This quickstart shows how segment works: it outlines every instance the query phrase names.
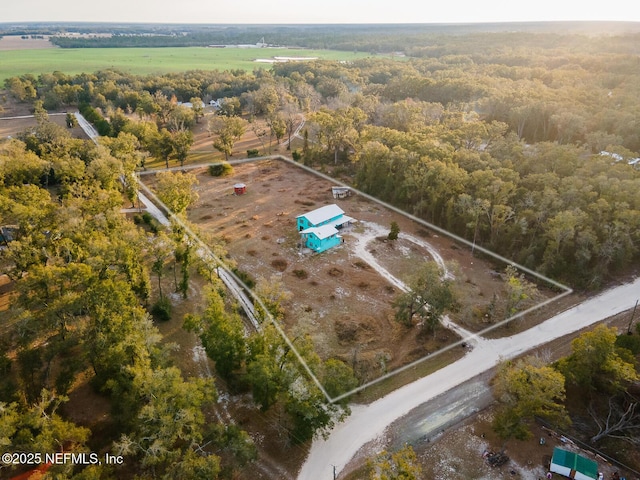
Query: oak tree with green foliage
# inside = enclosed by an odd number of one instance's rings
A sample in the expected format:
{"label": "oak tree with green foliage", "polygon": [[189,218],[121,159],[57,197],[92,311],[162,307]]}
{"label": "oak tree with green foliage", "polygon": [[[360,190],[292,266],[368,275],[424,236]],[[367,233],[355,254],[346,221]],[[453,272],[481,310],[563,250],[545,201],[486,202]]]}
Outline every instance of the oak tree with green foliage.
{"label": "oak tree with green foliage", "polygon": [[[53,392],[43,389],[35,401],[26,406],[22,406],[15,402],[7,404],[0,401],[0,446],[7,452],[40,454],[58,452],[64,447],[64,451],[73,453],[86,452],[91,432],[88,428],[77,425],[63,418],[59,410],[61,405],[68,401],[67,397],[55,395]],[[66,477],[72,474],[73,464],[66,464],[53,466],[49,473]]]}
{"label": "oak tree with green foliage", "polygon": [[194,186],[198,184],[198,180],[194,174],[190,173],[164,171],[157,174],[157,180],[156,189],[158,197],[172,212],[178,215],[183,214],[187,208],[197,201],[199,197],[198,193],[194,190]]}
{"label": "oak tree with green foliage", "polygon": [[559,427],[568,425],[570,421],[564,407],[565,394],[564,379],[563,375],[552,367],[545,365],[543,361],[536,357],[530,356],[520,360],[503,362],[498,368],[496,375],[492,381],[494,396],[500,405],[493,421],[493,428],[502,439],[506,441],[511,438],[524,439],[531,437],[529,425],[536,417],[540,417]]}
{"label": "oak tree with green foliage", "polygon": [[434,261],[424,264],[409,282],[409,290],[398,297],[393,303],[396,310],[396,319],[407,326],[412,326],[415,318],[422,325],[424,329],[435,332],[445,311],[455,308],[456,302],[454,291],[450,280],[444,277],[444,273]]}
{"label": "oak tree with green foliage", "polygon": [[401,449],[395,452],[390,452],[384,451],[378,454],[373,459],[368,461],[368,480],[418,480],[422,478],[422,468],[413,448],[408,444]]}
{"label": "oak tree with green foliage", "polygon": [[611,394],[618,393],[625,389],[630,383],[638,379],[638,375],[633,362],[616,343],[617,334],[615,328],[599,325],[592,330],[584,333],[571,342],[572,352],[568,357],[562,358],[557,364],[558,368],[565,376],[569,382],[578,386],[587,391],[601,391]]}
{"label": "oak tree with green foliage", "polygon": [[244,135],[246,128],[246,121],[239,117],[214,116],[209,122],[209,132],[216,137],[213,142],[214,148],[224,154],[227,161],[232,154],[233,148],[236,142]]}
{"label": "oak tree with green foliage", "polygon": [[119,454],[139,456],[142,467],[154,468],[159,466],[168,467],[181,461],[186,453],[202,441],[205,422],[204,407],[216,400],[216,391],[211,380],[200,378],[184,380],[180,370],[174,367],[155,369],[132,369],[133,379],[132,386],[136,393],[141,404],[132,433],[123,435],[114,445]]}
{"label": "oak tree with green foliage", "polygon": [[230,381],[233,375],[243,364],[246,354],[246,344],[243,323],[236,312],[228,311],[225,307],[223,299],[215,288],[209,287],[206,293],[206,307],[202,314],[186,316],[184,326],[186,330],[195,332],[201,340],[207,354],[215,363],[216,370],[226,381]]}

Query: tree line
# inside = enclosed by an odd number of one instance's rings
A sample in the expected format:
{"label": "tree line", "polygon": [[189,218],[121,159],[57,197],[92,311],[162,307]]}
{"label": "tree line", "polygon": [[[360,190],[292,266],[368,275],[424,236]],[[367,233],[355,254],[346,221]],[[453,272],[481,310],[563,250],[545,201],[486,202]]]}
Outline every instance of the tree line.
{"label": "tree line", "polygon": [[[443,37],[432,45],[443,45],[425,57],[401,61],[377,58],[346,63],[314,62],[276,64],[270,71],[200,71],[139,77],[110,70],[71,76],[58,72],[36,76],[26,75],[6,80],[6,88],[16,98],[30,103],[40,99],[48,110],[83,104],[100,111],[115,137],[123,130],[133,134],[154,158],[187,160],[192,137],[189,131],[202,114],[178,104],[193,100],[193,105],[218,99],[221,106],[210,127],[216,147],[228,157],[239,134],[252,131],[268,153],[267,139],[289,137],[303,114],[308,122],[292,155],[310,165],[338,167],[357,187],[524,265],[579,287],[596,287],[638,258],[638,170],[628,164],[640,151],[640,131],[637,127],[640,65],[631,51],[636,35],[582,37],[574,35],[494,33]],[[267,120],[267,129],[261,129],[251,120],[259,116]],[[138,122],[124,114],[136,112]]]}
{"label": "tree line", "polygon": [[[135,183],[129,183],[131,174],[139,165],[136,137],[125,133],[96,145],[88,141],[72,139],[65,129],[49,121],[45,111],[37,110],[38,126],[0,145],[0,217],[8,232],[0,256],[3,273],[10,277],[13,287],[9,309],[2,313],[2,342],[0,392],[0,442],[10,452],[97,452],[125,456],[123,465],[90,465],[85,468],[69,464],[52,466],[48,473],[60,478],[217,478],[227,476],[255,458],[256,448],[248,434],[236,426],[213,421],[208,413],[218,398],[213,379],[188,377],[170,361],[173,346],[164,342],[149,312],[152,295],[150,266],[160,255],[165,269],[171,252],[181,252],[180,263],[185,255],[185,243],[174,234],[163,257],[156,235],[136,226],[120,212],[124,196],[135,197]],[[74,424],[64,406],[77,395],[77,386],[86,380],[96,396],[108,400],[107,416],[91,426]],[[14,473],[17,466],[2,465]]]}
{"label": "tree line", "polygon": [[[480,53],[499,44],[520,47],[530,47],[534,42],[550,51],[559,44],[580,50],[597,45],[614,45],[606,40],[606,36],[613,35],[637,34],[640,29],[635,22],[560,22],[556,23],[528,22],[501,24],[456,24],[306,25],[152,25],[75,25],[60,29],[66,31],[82,32],[83,36],[56,35],[57,31],[49,29],[47,33],[52,34],[51,42],[63,48],[185,47],[193,46],[255,44],[263,37],[270,45],[378,53],[401,53],[415,57],[428,56],[433,57],[472,51]],[[90,36],[96,33],[111,35]]]}

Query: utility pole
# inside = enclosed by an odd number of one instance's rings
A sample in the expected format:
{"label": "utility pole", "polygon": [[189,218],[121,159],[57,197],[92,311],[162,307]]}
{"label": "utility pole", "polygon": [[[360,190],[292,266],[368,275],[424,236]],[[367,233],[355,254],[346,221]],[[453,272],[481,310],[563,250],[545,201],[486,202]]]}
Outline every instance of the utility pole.
{"label": "utility pole", "polygon": [[638,304],[639,300],[636,300],[636,302],[630,319],[627,332],[629,335],[632,333],[631,330],[632,324],[635,314]]}
{"label": "utility pole", "polygon": [[337,480],[337,476],[336,467],[335,465],[332,465],[333,469],[333,480]]}

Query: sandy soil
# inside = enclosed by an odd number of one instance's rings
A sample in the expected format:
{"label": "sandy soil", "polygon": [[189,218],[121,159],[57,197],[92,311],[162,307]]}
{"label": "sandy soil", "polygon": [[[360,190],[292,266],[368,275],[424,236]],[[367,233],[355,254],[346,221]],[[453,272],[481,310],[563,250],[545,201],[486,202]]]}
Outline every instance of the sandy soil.
{"label": "sandy soil", "polygon": [[[373,257],[396,278],[406,281],[421,262],[433,260],[435,253],[440,262],[453,262],[453,275],[466,303],[479,298],[489,299],[502,288],[502,281],[493,274],[496,266],[471,256],[469,251],[380,205],[356,196],[338,200],[333,199],[329,182],[282,162],[268,161],[234,166],[234,175],[216,179],[203,170],[198,175],[200,200],[190,209],[189,219],[211,234],[222,237],[231,256],[239,268],[260,282],[280,281],[290,299],[286,304],[285,324],[290,334],[309,333],[322,357],[336,356],[353,365],[363,383],[458,340],[457,336],[443,329],[436,337],[418,335],[416,329],[408,329],[395,322],[392,303],[401,289],[374,269],[366,257]],[[318,255],[301,251],[295,225],[296,215],[334,202],[359,222],[343,233],[345,244]],[[402,237],[396,243],[383,240],[391,221],[398,221]],[[247,184],[247,194],[240,196],[233,195],[233,185],[239,182]]]}
{"label": "sandy soil", "polygon": [[[619,469],[601,461],[590,452],[582,450],[575,444],[553,431],[538,425],[532,427],[533,434],[530,440],[523,441],[511,440],[505,444],[495,436],[491,428],[492,409],[478,415],[474,421],[461,425],[454,431],[444,434],[431,448],[427,445],[416,449],[420,461],[423,466],[424,477],[442,480],[455,480],[469,478],[480,480],[505,480],[509,479],[536,480],[544,478],[548,470],[554,447],[559,447],[579,454],[598,462],[600,469],[608,480],[613,473]],[[499,452],[503,449],[510,460],[501,467],[491,467],[483,456],[488,452]],[[554,479],[558,480],[565,477],[554,475]]]}
{"label": "sandy soil", "polygon": [[[531,425],[532,437],[526,441],[512,440],[505,443],[496,436],[491,427],[491,422],[495,411],[493,406],[466,420],[452,429],[445,431],[432,443],[413,445],[423,469],[424,478],[446,480],[455,480],[467,478],[482,480],[502,480],[511,479],[536,480],[545,477],[555,447],[575,452],[596,462],[599,470],[607,480],[616,472],[627,478],[636,478],[630,473],[625,471],[624,467],[612,464],[596,453],[581,447],[558,432],[538,424]],[[490,467],[482,455],[487,451],[498,452],[503,449],[509,458],[509,462],[501,467]],[[556,480],[566,478],[556,474],[552,477]],[[629,458],[619,458],[625,462],[630,462]]]}
{"label": "sandy soil", "polygon": [[499,361],[517,357],[533,348],[542,346],[554,339],[577,332],[608,317],[633,307],[635,294],[640,283],[639,279],[611,289],[553,317],[539,325],[519,334],[506,338],[493,340],[479,339],[473,349],[460,360],[445,367],[430,375],[399,389],[369,405],[355,407],[351,416],[333,430],[328,438],[314,441],[310,453],[299,475],[300,480],[315,478],[323,470],[329,458],[341,470],[365,443],[382,437],[387,426],[426,402],[439,396],[494,367]]}
{"label": "sandy soil", "polygon": [[[239,165],[232,177],[214,178],[203,172],[198,175],[200,200],[190,213],[190,219],[211,233],[222,236],[232,257],[241,268],[256,278],[279,279],[290,294],[285,322],[290,333],[310,333],[321,355],[341,358],[354,366],[363,382],[453,343],[459,337],[443,329],[434,340],[419,337],[414,330],[403,329],[394,321],[391,303],[400,290],[399,286],[377,272],[362,258],[370,255],[396,278],[406,281],[418,262],[433,259],[437,251],[445,262],[456,262],[451,269],[464,296],[470,303],[487,302],[502,284],[494,272],[501,267],[471,256],[467,249],[375,203],[356,197],[336,201],[331,196],[330,183],[280,162]],[[257,413],[256,408],[248,402],[223,396],[223,404],[217,414],[226,417],[224,405],[234,404],[233,417],[252,433],[264,454],[249,478],[290,478],[307,453],[301,448],[291,449],[282,430],[280,412]],[[295,231],[295,216],[328,203],[336,203],[361,222],[345,234],[345,244],[321,255],[302,254],[298,246],[298,237]],[[182,353],[176,356],[186,374],[210,375],[210,365],[193,337],[187,338],[176,323],[161,327],[166,337],[182,345]],[[400,240],[394,243],[376,239],[392,221],[398,221],[403,232]],[[246,196],[232,196],[232,185],[240,180],[250,187]],[[205,135],[200,134],[200,144],[205,152],[213,150]],[[247,134],[245,148],[256,148],[256,139]],[[371,238],[368,242],[356,241],[366,235]],[[416,242],[416,238],[424,239],[424,243]]]}
{"label": "sandy soil", "polygon": [[[38,124],[33,116],[32,107],[25,103],[18,103],[9,97],[5,97],[0,105],[0,140],[11,137],[14,138],[20,133],[34,127]],[[62,110],[57,112],[49,112],[49,120],[57,124],[66,128],[66,111]],[[88,138],[80,126],[68,130],[74,138],[79,138],[86,139]],[[77,111],[77,109],[72,109],[69,111]]]}
{"label": "sandy soil", "polygon": [[[532,425],[532,439],[524,441],[511,440],[505,445],[494,434],[490,424],[494,402],[489,383],[492,373],[488,373],[459,386],[443,395],[424,404],[390,426],[383,437],[363,447],[341,477],[350,480],[362,478],[367,459],[376,455],[379,450],[396,451],[408,443],[413,447],[423,468],[424,477],[429,479],[486,478],[490,479],[519,478],[537,479],[541,472],[545,472],[554,446],[578,450],[574,445],[564,442],[551,432],[538,425]],[[584,331],[580,331],[546,344],[532,353],[552,361],[570,354],[572,340]],[[500,468],[490,468],[480,457],[485,450],[497,451],[505,447],[510,463]],[[606,445],[599,445],[603,451],[629,465],[638,465],[640,452],[632,453],[633,447],[629,446],[625,452],[620,451],[620,444],[607,451]],[[624,331],[628,328],[631,310],[606,319],[604,323]],[[596,459],[607,480],[615,470],[633,479],[623,467],[615,467],[601,458]],[[583,455],[594,459],[593,453],[579,451]],[[579,436],[584,435],[570,429],[569,434]],[[540,437],[545,437],[545,446],[540,445]]]}

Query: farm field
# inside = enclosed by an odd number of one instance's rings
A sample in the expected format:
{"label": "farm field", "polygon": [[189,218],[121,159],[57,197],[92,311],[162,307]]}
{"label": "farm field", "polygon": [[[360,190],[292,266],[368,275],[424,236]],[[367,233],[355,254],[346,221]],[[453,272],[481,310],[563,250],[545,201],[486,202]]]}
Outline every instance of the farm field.
{"label": "farm field", "polygon": [[[281,161],[271,160],[235,165],[233,175],[221,178],[211,177],[204,169],[197,171],[199,200],[189,211],[189,219],[207,233],[223,239],[231,257],[241,271],[247,272],[259,284],[280,284],[285,294],[283,323],[290,338],[303,334],[310,335],[319,354],[324,358],[337,357],[351,365],[362,383],[370,382],[398,368],[455,344],[461,338],[453,331],[442,327],[433,335],[416,327],[408,328],[395,321],[393,302],[400,292],[384,273],[406,282],[422,263],[435,260],[427,245],[446,262],[453,276],[462,311],[451,318],[469,330],[478,331],[485,327],[481,319],[460,321],[472,305],[485,304],[502,294],[504,280],[495,271],[505,267],[472,256],[469,249],[371,201],[357,195],[336,201],[332,196],[330,182]],[[312,254],[301,251],[295,224],[295,216],[334,202],[359,222],[342,232],[345,243],[321,254]],[[396,242],[386,241],[385,237],[392,220],[401,225],[401,238]],[[247,194],[239,196],[233,195],[233,185],[239,182],[247,184]],[[397,381],[405,383],[426,373],[418,368]],[[447,352],[447,363],[464,354],[464,347]],[[368,401],[370,396],[366,391],[355,401]],[[150,177],[145,177],[145,183],[154,183]],[[540,298],[554,296],[549,291]]]}
{"label": "farm field", "polygon": [[18,35],[6,35],[0,38],[0,51],[17,50],[43,49],[50,48],[56,48],[56,46],[50,42],[48,36],[42,36],[42,38],[24,38]]}
{"label": "farm field", "polygon": [[181,48],[101,48],[79,49],[46,48],[38,49],[0,50],[0,84],[10,77],[28,74],[36,75],[58,71],[71,75],[107,69],[115,69],[137,75],[157,74],[195,70],[217,70],[240,69],[249,71],[259,68],[270,68],[271,63],[254,61],[258,59],[270,59],[277,56],[288,57],[316,57],[320,59],[345,61],[368,57],[371,54],[339,51],[277,48],[222,48],[185,47]]}

